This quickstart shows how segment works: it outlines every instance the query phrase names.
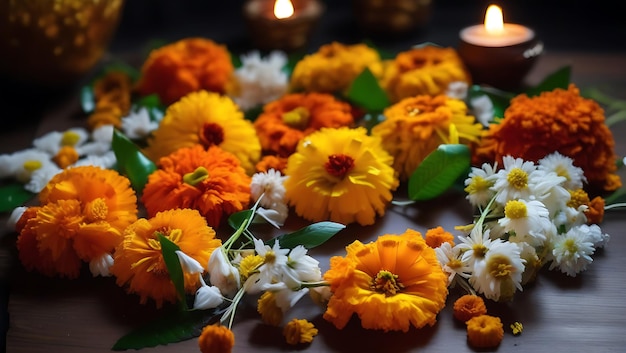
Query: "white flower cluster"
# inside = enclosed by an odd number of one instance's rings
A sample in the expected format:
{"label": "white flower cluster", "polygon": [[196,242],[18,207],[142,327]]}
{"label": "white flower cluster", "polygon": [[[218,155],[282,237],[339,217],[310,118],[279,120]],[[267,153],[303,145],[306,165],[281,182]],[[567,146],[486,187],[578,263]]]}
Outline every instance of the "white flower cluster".
{"label": "white flower cluster", "polygon": [[447,242],[435,250],[443,268],[449,275],[449,284],[467,281],[473,290],[495,301],[510,300],[517,290],[522,290],[522,285],[533,279],[537,271],[544,265],[550,263],[549,269],[557,269],[570,276],[575,276],[586,268],[592,261],[592,256],[596,249],[605,245],[610,236],[603,233],[598,225],[588,225],[586,215],[587,205],[572,206],[570,191],[581,189],[586,180],[581,169],[573,165],[572,159],[555,152],[535,163],[508,156],[503,158],[503,168],[498,170],[497,165],[484,164],[481,168],[473,168],[465,182],[468,201],[481,212],[480,216],[469,228],[469,234],[458,237],[460,242],[453,247]]}
{"label": "white flower cluster", "polygon": [[239,94],[232,98],[243,111],[247,110],[272,101],[277,99],[287,92],[289,79],[287,73],[283,70],[287,63],[287,57],[285,53],[281,51],[273,51],[266,57],[262,57],[258,51],[254,51],[246,55],[241,56],[242,65],[234,71],[237,79]]}

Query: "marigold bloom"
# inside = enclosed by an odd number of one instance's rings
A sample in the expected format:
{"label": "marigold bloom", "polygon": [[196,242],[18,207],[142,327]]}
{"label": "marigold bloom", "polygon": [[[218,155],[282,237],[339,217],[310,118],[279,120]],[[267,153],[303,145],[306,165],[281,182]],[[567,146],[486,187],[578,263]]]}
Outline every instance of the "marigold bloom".
{"label": "marigold bloom", "polygon": [[420,95],[429,95],[433,96],[445,94],[450,83],[460,81],[470,84],[471,78],[460,57],[454,48],[443,48],[430,45],[416,47],[398,54],[393,61],[386,66],[381,81],[381,85],[387,92],[393,102],[397,102],[404,98]]}
{"label": "marigold bloom", "polygon": [[496,161],[501,162],[503,157],[508,155],[528,161],[536,161],[551,153],[556,151],[573,159],[576,166],[582,168],[591,188],[613,192],[621,186],[620,176],[616,174],[616,165],[617,157],[614,151],[615,142],[611,132],[605,123],[604,111],[597,102],[582,97],[577,87],[571,83],[567,90],[557,89],[532,97],[521,94],[512,99],[510,106],[504,111],[504,119],[498,124],[491,124],[489,130],[485,132],[473,156],[473,162],[477,164]]}
{"label": "marigold bloom", "polygon": [[113,125],[120,128],[121,122],[121,118],[126,115],[130,111],[131,103],[132,80],[126,73],[119,71],[110,71],[95,81],[93,85],[93,89],[95,104],[95,108],[88,118],[88,124],[91,129],[95,129],[103,125]]}
{"label": "marigold bloom", "polygon": [[204,327],[198,339],[199,348],[202,353],[231,353],[235,342],[235,340],[233,332],[225,326],[217,324],[209,325]]}
{"label": "marigold bloom", "polygon": [[379,64],[381,59],[377,51],[364,44],[347,45],[335,42],[321,46],[317,52],[307,55],[296,64],[293,71],[290,82],[290,90],[295,91],[317,92],[334,93],[341,93],[348,89],[356,77],[366,68],[372,65]]}
{"label": "marigold bloom", "polygon": [[270,291],[267,291],[262,294],[258,300],[257,306],[257,310],[261,316],[263,322],[270,325],[275,326],[279,326],[282,321],[283,317],[283,313],[280,307],[277,305],[274,293]]}
{"label": "marigold bloom", "polygon": [[312,343],[313,337],[317,335],[318,331],[311,322],[303,319],[298,319],[294,318],[284,327],[283,334],[285,337],[288,344],[295,345],[301,343]]}
{"label": "marigold bloom", "polygon": [[153,136],[148,142],[148,146],[145,151],[148,157],[155,161],[183,147],[190,147],[200,143],[205,149],[215,145],[237,156],[248,174],[254,174],[254,165],[259,160],[261,153],[261,147],[255,130],[251,122],[245,119],[243,114],[230,98],[206,91],[191,93],[168,107],[158,129],[153,132]]}
{"label": "marigold bloom", "polygon": [[451,246],[454,246],[454,237],[451,233],[446,231],[443,227],[439,226],[428,230],[425,235],[425,240],[426,244],[432,248],[436,248],[445,242],[450,243]]}
{"label": "marigold bloom", "polygon": [[369,329],[408,331],[411,325],[419,329],[426,325],[434,325],[437,313],[444,307],[447,295],[447,275],[443,272],[433,249],[427,246],[420,232],[408,229],[401,235],[390,234],[382,235],[374,242],[364,244],[357,240],[346,247],[347,253],[345,257],[333,256],[330,261],[330,268],[324,275],[324,279],[329,282],[332,293],[324,317],[341,330],[355,312],[360,317],[362,327]]}
{"label": "marigold bloom", "polygon": [[193,91],[205,90],[222,94],[226,92],[227,86],[232,77],[234,70],[230,54],[226,47],[206,38],[186,38],[152,51],[142,67],[140,80],[137,84],[137,90],[141,95],[157,94],[167,106]]}
{"label": "marigold bloom", "polygon": [[603,221],[605,205],[605,201],[601,196],[597,196],[592,199],[588,205],[588,208],[584,215],[587,217],[587,224],[599,224]]}
{"label": "marigold bloom", "polygon": [[251,178],[240,165],[238,160],[234,155],[223,150],[217,146],[213,146],[206,150],[200,145],[187,148],[182,148],[168,156],[160,159],[158,163],[158,169],[150,175],[141,199],[149,215],[153,215],[160,211],[177,208],[190,208],[198,210],[206,219],[210,226],[217,228],[224,217],[242,210],[247,207],[250,200],[250,186]]}
{"label": "marigold bloom", "polygon": [[257,118],[254,123],[262,147],[265,152],[277,155],[281,157],[287,157],[293,153],[302,138],[324,127],[338,128],[352,125],[354,121],[349,104],[335,99],[333,95],[322,93],[292,93],[284,96],[280,99],[265,105],[263,111]]}
{"label": "marigold bloom", "polygon": [[365,128],[352,129],[344,127],[337,129],[325,128],[306,137],[299,145],[297,151],[289,157],[286,174],[289,178],[285,181],[286,195],[289,204],[294,206],[297,214],[311,221],[329,220],[345,224],[356,222],[362,225],[373,224],[377,215],[383,216],[386,207],[392,198],[392,191],[398,187],[398,181],[391,166],[393,159],[380,145],[380,139],[368,136]]}
{"label": "marigold bloom", "polygon": [[476,295],[468,294],[462,296],[455,301],[453,307],[453,314],[456,319],[462,322],[465,322],[476,316],[484,315],[488,312],[483,299]]}
{"label": "marigold bloom", "polygon": [[481,315],[472,318],[466,322],[467,328],[468,341],[471,346],[477,348],[492,348],[499,345],[503,338],[504,332],[502,323],[500,318],[488,315]]}
{"label": "marigold bloom", "polygon": [[255,166],[257,172],[268,172],[271,168],[284,174],[287,164],[287,157],[280,157],[273,155],[268,155],[262,157],[260,161]]}
{"label": "marigold bloom", "polygon": [[454,126],[458,132],[459,143],[473,145],[478,142],[483,129],[481,124],[477,122],[474,117],[468,114],[468,109],[465,103],[461,100],[450,98],[443,95],[435,96],[422,95],[405,99],[387,108],[384,112],[385,120],[375,126],[372,130],[372,135],[380,137],[384,148],[394,157],[394,168],[400,175],[400,180],[407,180],[427,155],[436,149],[440,144],[451,143],[450,127]]}
{"label": "marigold bloom", "polygon": [[[222,245],[221,241],[215,238],[215,231],[209,226],[198,211],[189,209],[173,209],[157,213],[153,218],[147,219],[141,218],[125,229],[123,241],[117,247],[114,254],[114,263],[111,269],[112,274],[117,277],[116,283],[120,286],[127,286],[128,293],[135,293],[139,295],[141,304],[145,304],[149,299],[153,299],[159,308],[165,302],[176,302],[177,298],[176,290],[172,283],[162,253],[158,235],[162,235],[178,246],[182,252],[199,262],[206,268],[212,251]],[[198,274],[184,273],[185,290],[189,293],[194,293],[200,284]]]}

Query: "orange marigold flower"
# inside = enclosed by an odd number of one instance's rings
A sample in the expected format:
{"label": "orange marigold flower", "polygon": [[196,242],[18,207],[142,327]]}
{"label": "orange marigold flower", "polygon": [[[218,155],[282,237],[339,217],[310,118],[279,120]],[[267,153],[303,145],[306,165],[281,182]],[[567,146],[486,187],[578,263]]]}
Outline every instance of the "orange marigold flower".
{"label": "orange marigold flower", "polygon": [[168,107],[158,128],[149,140],[145,152],[149,158],[155,161],[162,157],[166,156],[183,147],[191,147],[200,143],[206,150],[212,146],[217,146],[233,154],[237,157],[248,174],[252,175],[255,171],[254,166],[259,160],[261,153],[261,146],[252,122],[246,119],[241,111],[231,98],[207,91],[200,91],[191,93]]}
{"label": "orange marigold flower", "polygon": [[471,79],[469,74],[460,57],[454,48],[443,48],[430,45],[418,47],[399,53],[392,62],[387,64],[381,80],[381,85],[387,92],[393,102],[397,102],[404,98],[420,95],[436,95],[445,94],[450,83],[460,81],[470,83]]}
{"label": "orange marigold flower", "polygon": [[336,42],[322,45],[317,52],[308,55],[299,61],[294,68],[290,81],[290,90],[295,91],[317,92],[332,93],[341,93],[347,90],[355,79],[363,70],[369,66],[379,64],[381,59],[377,51],[364,44],[359,44],[347,45]]}
{"label": "orange marigold flower", "polygon": [[156,94],[160,97],[161,101],[167,105],[171,104],[191,92],[205,90],[224,94],[234,71],[234,67],[232,63],[230,53],[224,45],[220,45],[209,39],[201,38],[186,38],[154,50],[150,54],[141,69],[141,76],[137,86],[138,92],[143,95]]}
{"label": "orange marigold flower", "polygon": [[584,213],[587,218],[587,224],[599,224],[603,221],[605,205],[605,201],[601,196],[597,196],[589,202],[587,211]]}
{"label": "orange marigold flower", "polygon": [[153,215],[160,211],[177,208],[189,208],[198,210],[206,219],[210,226],[217,228],[224,217],[242,210],[247,207],[250,200],[250,188],[251,178],[240,165],[239,160],[232,154],[214,146],[206,150],[200,145],[187,148],[182,148],[168,156],[160,159],[158,163],[158,169],[150,175],[141,199],[149,215]]}
{"label": "orange marigold flower", "polygon": [[75,163],[79,158],[79,154],[73,146],[62,146],[55,156],[54,155],[53,160],[59,168],[64,169],[69,166]]}
{"label": "orange marigold flower", "polygon": [[131,97],[132,83],[131,79],[126,73],[119,71],[110,71],[94,82],[93,88],[95,104],[95,108],[88,118],[89,128],[94,129],[107,124],[121,127],[121,118],[127,115],[130,110],[131,104]]}
{"label": "orange marigold flower", "polygon": [[284,327],[283,334],[285,337],[288,344],[295,345],[302,343],[312,343],[313,337],[317,335],[318,331],[311,322],[304,319],[298,319],[294,318]]}
{"label": "orange marigold flower", "polygon": [[499,345],[503,338],[504,332],[503,325],[500,318],[488,315],[481,315],[472,318],[466,322],[467,328],[467,335],[469,344],[473,347],[478,348],[492,348]]}
{"label": "orange marigold flower", "polygon": [[104,125],[112,125],[117,128],[121,128],[121,118],[124,116],[121,110],[118,106],[110,104],[97,103],[96,109],[89,115],[87,122],[88,125],[91,130],[94,130]]}
{"label": "orange marigold flower", "polygon": [[273,155],[267,155],[262,157],[260,161],[256,165],[256,172],[266,172],[272,169],[280,172],[284,175],[287,164],[287,157],[280,157]]}
{"label": "orange marigold flower", "polygon": [[445,231],[443,227],[439,226],[428,230],[425,235],[425,240],[426,244],[432,248],[437,248],[442,244],[446,242],[453,246],[454,246],[454,236],[449,232]]}
{"label": "orange marigold flower", "polygon": [[491,124],[489,130],[485,132],[473,156],[473,164],[480,165],[484,162],[492,163],[497,160],[500,164],[503,156],[509,155],[529,161],[536,161],[551,153],[556,151],[573,159],[576,166],[582,168],[591,188],[606,191],[614,191],[621,186],[620,176],[616,174],[616,165],[617,157],[614,151],[615,142],[611,132],[605,123],[604,111],[597,102],[581,97],[578,87],[571,83],[567,90],[557,89],[532,97],[521,94],[512,99],[510,106],[504,111],[504,119],[498,124]]}
{"label": "orange marigold flower", "polygon": [[270,325],[275,326],[279,326],[282,321],[283,317],[283,313],[280,307],[277,305],[276,300],[274,293],[270,291],[267,291],[262,294],[258,300],[257,306],[257,310],[261,316],[263,322]]}
{"label": "orange marigold flower", "polygon": [[263,111],[253,123],[259,137],[263,150],[282,157],[287,157],[294,152],[299,141],[304,137],[324,127],[338,128],[352,125],[354,121],[349,104],[335,99],[333,95],[322,93],[292,93],[284,96],[280,99],[265,105]]}
{"label": "orange marigold flower", "polygon": [[331,258],[330,268],[324,275],[324,279],[329,282],[332,294],[323,317],[333,323],[337,328],[342,329],[355,312],[359,317],[363,328],[369,329],[409,331],[410,326],[420,328],[426,325],[434,325],[438,313],[445,305],[447,294],[447,277],[437,259],[434,249],[427,246],[421,234],[409,228],[401,235],[390,234],[382,235],[374,242],[364,244],[357,240],[346,247],[347,255],[343,257],[335,256]]}
{"label": "orange marigold flower", "polygon": [[[94,82],[93,87],[94,99],[98,101],[113,93],[117,92],[122,93],[130,98],[130,94],[132,89],[132,81],[128,74],[121,71],[117,71],[113,70],[108,72]],[[120,108],[126,112],[130,107],[130,100],[128,101],[129,105],[120,105]]]}
{"label": "orange marigold flower", "polygon": [[201,353],[231,353],[235,342],[234,333],[225,326],[217,324],[212,325],[208,325],[204,327],[198,339],[198,343]]}
{"label": "orange marigold flower", "polygon": [[[407,180],[423,159],[440,145],[446,143],[464,143],[472,146],[478,142],[483,130],[482,126],[473,116],[469,115],[468,108],[462,100],[450,98],[444,95],[434,96],[422,95],[405,99],[387,108],[384,112],[385,120],[375,126],[372,130],[372,135],[380,137],[384,148],[394,157],[394,168],[399,174],[399,180]],[[450,132],[452,125],[458,133],[459,142],[453,141],[455,137]]]}
{"label": "orange marigold flower", "polygon": [[483,299],[476,295],[468,294],[462,296],[455,301],[453,307],[453,314],[456,319],[462,322],[465,322],[476,316],[484,315],[487,313],[487,309]]}
{"label": "orange marigold flower", "polygon": [[[149,299],[153,299],[159,308],[165,302],[176,302],[177,298],[176,289],[172,283],[162,253],[158,235],[162,235],[177,245],[182,252],[196,260],[206,268],[212,251],[222,245],[221,241],[215,238],[216,233],[207,223],[198,211],[189,209],[172,209],[155,214],[153,218],[147,219],[141,218],[125,229],[123,241],[117,247],[114,254],[114,262],[110,272],[117,277],[116,281],[119,286],[127,286],[128,293],[135,293],[139,295],[141,304],[145,304]],[[197,274],[184,273],[185,290],[189,293],[194,293],[200,283]]]}

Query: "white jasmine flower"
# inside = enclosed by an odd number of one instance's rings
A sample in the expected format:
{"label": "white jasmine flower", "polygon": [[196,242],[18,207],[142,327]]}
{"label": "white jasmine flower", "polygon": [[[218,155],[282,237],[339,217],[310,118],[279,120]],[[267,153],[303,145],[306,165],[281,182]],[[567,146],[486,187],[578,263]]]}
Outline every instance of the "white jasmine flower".
{"label": "white jasmine flower", "polygon": [[289,249],[281,249],[278,241],[275,242],[272,247],[265,245],[263,241],[255,238],[254,242],[256,254],[263,258],[263,264],[258,269],[259,272],[252,275],[248,278],[244,284],[245,291],[252,294],[267,290],[273,291],[287,288],[285,284],[282,280],[285,269],[287,265]]}
{"label": "white jasmine flower", "polygon": [[570,276],[575,277],[577,273],[585,270],[588,265],[594,260],[590,257],[595,251],[593,244],[593,238],[590,234],[590,229],[581,225],[572,228],[565,234],[556,236],[553,241],[553,251],[552,249],[553,260],[549,269],[558,267],[560,271]]}
{"label": "white jasmine flower", "polygon": [[86,165],[99,167],[103,169],[112,169],[116,165],[117,161],[114,151],[110,150],[105,153],[101,155],[88,155],[85,157],[78,160],[73,166],[84,166]]}
{"label": "white jasmine flower", "polygon": [[234,73],[240,88],[240,95],[232,98],[244,111],[277,99],[287,92],[288,84],[288,76],[283,70],[287,62],[287,58],[286,54],[280,51],[273,51],[263,59],[258,51],[254,51],[246,55],[241,56],[242,65]]}
{"label": "white jasmine flower", "polygon": [[273,169],[270,169],[266,172],[255,173],[252,177],[250,188],[251,188],[251,197],[256,202],[263,194],[263,197],[260,202],[260,206],[267,208],[273,208],[272,205],[276,203],[284,203],[284,200],[286,191],[284,185],[285,180],[289,177],[283,176],[280,172]]}
{"label": "white jasmine flower", "polygon": [[504,217],[500,218],[498,222],[506,232],[513,232],[518,241],[524,241],[529,243],[534,246],[541,245],[546,239],[545,234],[549,228],[553,226],[549,216],[549,212],[542,202],[536,200],[526,201],[521,199],[519,200],[510,200],[505,204],[504,211]]}
{"label": "white jasmine flower", "polygon": [[53,164],[49,164],[38,169],[31,174],[30,179],[24,186],[25,189],[33,193],[39,193],[49,182],[54,176],[63,171],[64,170]]}
{"label": "white jasmine flower", "polygon": [[124,134],[130,139],[146,139],[152,132],[158,128],[159,122],[151,120],[149,112],[144,106],[135,112],[132,112],[127,116],[121,119],[122,126],[121,127]]}
{"label": "white jasmine flower", "polygon": [[466,197],[473,206],[478,207],[483,207],[487,205],[495,193],[491,188],[494,184],[493,175],[496,173],[497,163],[492,166],[485,162],[480,168],[472,167],[467,179],[464,182],[467,195]]}
{"label": "white jasmine flower", "polygon": [[475,97],[470,100],[471,109],[477,121],[484,126],[488,126],[493,119],[495,114],[493,104],[490,98],[486,95],[480,95],[482,96]]}
{"label": "white jasmine flower", "polygon": [[89,138],[89,134],[86,129],[77,127],[69,129],[63,132],[56,131],[50,132],[34,140],[33,145],[38,149],[48,153],[52,156],[55,156],[63,146],[68,146],[76,148],[86,142]]}
{"label": "white jasmine flower", "polygon": [[572,158],[563,155],[558,152],[554,152],[538,161],[538,169],[548,172],[553,172],[559,176],[564,177],[565,181],[563,187],[570,190],[574,190],[582,188],[584,183],[587,181],[582,168],[574,166]]}
{"label": "white jasmine flower", "polygon": [[287,287],[293,290],[300,287],[303,282],[314,282],[321,281],[322,279],[321,271],[319,267],[319,261],[308,255],[307,254],[307,250],[303,245],[298,245],[289,252],[288,258],[282,279],[285,283]]}
{"label": "white jasmine flower", "polygon": [[276,305],[280,308],[283,314],[288,312],[303,296],[309,292],[309,288],[305,288],[298,290],[293,290],[286,288],[285,289],[274,291],[274,297]]}
{"label": "white jasmine flower", "polygon": [[581,205],[576,209],[572,207],[566,207],[557,212],[553,217],[552,221],[557,228],[562,228],[566,231],[573,227],[581,225],[587,223],[587,218],[584,212],[588,207],[585,205]]}
{"label": "white jasmine flower", "polygon": [[90,271],[94,277],[98,276],[107,277],[111,276],[110,269],[114,262],[112,255],[108,253],[103,255],[99,258],[92,259],[89,263],[89,267]]}
{"label": "white jasmine flower", "polygon": [[31,178],[33,173],[37,170],[57,165],[52,160],[50,155],[43,151],[35,149],[26,149],[10,154],[0,155],[0,178],[12,178],[22,183],[27,183]]}
{"label": "white jasmine flower", "polygon": [[469,236],[460,236],[458,237],[461,242],[455,246],[459,248],[462,254],[462,262],[466,263],[470,266],[472,266],[478,261],[483,260],[489,249],[494,243],[501,242],[500,239],[491,240],[489,235],[490,231],[489,229],[482,230],[482,224],[477,224],[471,231]]}
{"label": "white jasmine flower", "polygon": [[216,286],[208,286],[200,276],[201,283],[201,287],[196,291],[194,300],[193,309],[200,310],[212,309],[218,306],[223,303],[224,299],[221,293],[219,288]]}
{"label": "white jasmine flower", "polygon": [[255,217],[252,222],[259,222],[259,218],[262,218],[264,221],[269,223],[276,228],[279,228],[284,225],[284,223],[288,215],[288,207],[284,204],[274,204],[272,209],[266,209],[262,207],[257,208],[255,213]]}
{"label": "white jasmine flower", "polygon": [[9,231],[14,232],[16,231],[16,227],[17,223],[22,216],[24,212],[29,208],[25,206],[20,206],[15,208],[14,208],[9,217],[7,221],[6,225]]}
{"label": "white jasmine flower", "polygon": [[99,155],[103,155],[111,151],[112,147],[112,142],[114,129],[114,125],[104,125],[97,128],[92,132],[90,141],[88,141],[81,145],[76,147],[77,153],[81,156]]}
{"label": "white jasmine flower", "polygon": [[211,254],[208,265],[209,271],[209,277],[211,284],[218,287],[223,294],[230,295],[234,294],[240,288],[240,277],[239,270],[229,262],[222,247],[221,247],[214,250]]}
{"label": "white jasmine flower", "polygon": [[495,181],[492,188],[496,193],[496,201],[504,206],[508,200],[521,199],[530,200],[531,196],[535,198],[540,199],[546,195],[554,184],[554,180],[546,177],[546,172],[538,170],[536,165],[532,162],[526,161],[520,158],[514,158],[506,155],[503,159],[503,169],[499,170],[493,177]]}
{"label": "white jasmine flower", "polygon": [[178,258],[184,273],[193,274],[201,274],[204,272],[204,268],[198,261],[186,254],[180,250],[176,250],[175,252]]}
{"label": "white jasmine flower", "polygon": [[474,270],[469,280],[471,285],[475,288],[477,292],[482,294],[487,298],[497,301],[501,299],[511,299],[516,289],[523,290],[521,283],[525,260],[520,257],[520,249],[517,244],[506,242],[494,242],[490,247],[483,260],[477,261],[474,265]]}
{"label": "white jasmine flower", "polygon": [[457,275],[468,279],[471,268],[467,263],[462,261],[461,256],[461,248],[456,246],[454,248],[449,242],[444,242],[438,247],[434,249],[438,260],[441,265],[444,272],[448,274],[448,285],[451,284]]}
{"label": "white jasmine flower", "polygon": [[456,81],[449,83],[449,84],[446,91],[446,95],[451,98],[462,100],[464,100],[467,96],[468,89],[468,85],[466,82],[462,81]]}
{"label": "white jasmine flower", "polygon": [[[594,248],[603,248],[608,242],[610,238],[610,235],[602,232],[601,228],[596,224],[589,225],[583,224],[579,226],[583,229],[583,231],[587,232],[590,240],[593,244]],[[584,228],[589,228],[585,230]]]}

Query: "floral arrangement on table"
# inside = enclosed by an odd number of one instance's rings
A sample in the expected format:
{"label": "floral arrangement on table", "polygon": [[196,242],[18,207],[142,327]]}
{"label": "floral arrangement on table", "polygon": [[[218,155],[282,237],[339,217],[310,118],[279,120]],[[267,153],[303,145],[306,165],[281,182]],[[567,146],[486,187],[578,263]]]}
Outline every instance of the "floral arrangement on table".
{"label": "floral arrangement on table", "polygon": [[[54,277],[76,279],[87,264],[92,275],[115,276],[117,284],[138,297],[141,304],[159,307],[178,305],[179,309],[147,331],[133,332],[119,340],[112,349],[143,348],[197,337],[201,352],[228,352],[233,348],[236,311],[243,296],[258,296],[258,309],[262,322],[281,327],[289,344],[310,343],[318,332],[310,321],[294,318],[287,321],[289,310],[306,295],[324,308],[323,317],[341,330],[356,313],[364,329],[402,331],[434,324],[453,287],[466,292],[453,303],[454,317],[467,325],[468,343],[475,347],[496,347],[504,337],[502,320],[488,314],[484,300],[509,301],[545,266],[573,277],[588,268],[595,250],[606,245],[610,237],[599,228],[605,209],[621,206],[621,181],[616,172],[619,165],[604,110],[595,99],[583,97],[564,68],[524,93],[510,93],[474,84],[455,50],[430,44],[417,46],[385,59],[370,45],[329,43],[315,52],[292,61],[282,52],[233,56],[226,47],[206,38],[187,38],[152,51],[139,71],[127,65],[112,65],[81,92],[87,126],[49,133],[34,140],[33,148],[0,156],[0,177],[18,183],[2,186],[2,211],[12,211],[10,225],[16,230],[19,259],[26,269]],[[477,217],[451,231],[438,226],[421,233],[411,228],[400,234],[381,234],[374,243],[351,242],[343,255],[333,256],[326,273],[308,252],[352,224],[373,225],[391,204],[404,205],[437,197],[461,184]],[[310,222],[309,226],[277,236],[255,235],[255,223],[268,223],[280,230],[291,216]],[[518,322],[510,328],[517,335],[523,327]],[[602,196],[616,192],[609,205]],[[407,200],[393,198],[406,189]]]}

